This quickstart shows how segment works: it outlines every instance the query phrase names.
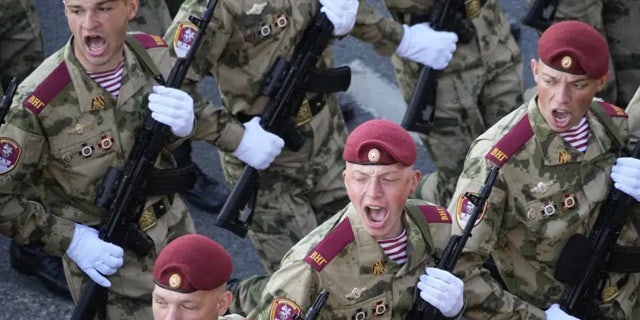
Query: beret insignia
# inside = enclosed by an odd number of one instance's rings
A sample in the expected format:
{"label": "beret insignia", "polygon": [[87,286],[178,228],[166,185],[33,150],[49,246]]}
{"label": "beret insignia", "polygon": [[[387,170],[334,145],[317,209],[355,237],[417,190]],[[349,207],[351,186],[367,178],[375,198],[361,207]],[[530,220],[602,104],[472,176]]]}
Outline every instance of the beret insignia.
{"label": "beret insignia", "polygon": [[569,56],[564,56],[561,61],[561,64],[562,68],[566,69],[570,69],[572,67],[573,63],[573,61],[571,57]]}
{"label": "beret insignia", "polygon": [[376,164],[380,159],[380,151],[374,148],[368,152],[368,158],[369,162]]}

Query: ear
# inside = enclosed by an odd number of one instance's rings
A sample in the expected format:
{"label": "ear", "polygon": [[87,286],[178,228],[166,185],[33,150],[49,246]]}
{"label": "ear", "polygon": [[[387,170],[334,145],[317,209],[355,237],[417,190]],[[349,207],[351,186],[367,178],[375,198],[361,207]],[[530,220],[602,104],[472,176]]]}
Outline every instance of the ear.
{"label": "ear", "polygon": [[607,71],[607,73],[602,77],[598,79],[597,80],[596,85],[597,83],[597,92],[599,92],[606,84],[610,78],[611,75],[609,71]]}
{"label": "ear", "polygon": [[535,82],[538,83],[538,69],[539,65],[537,60],[535,59],[531,59],[530,65]]}
{"label": "ear", "polygon": [[225,315],[232,300],[233,296],[231,292],[232,291],[227,290],[220,294],[217,301],[217,311],[219,316],[221,316]]}
{"label": "ear", "polygon": [[127,16],[129,21],[133,19],[136,15],[139,7],[139,0],[127,0],[128,4],[128,8],[129,8]]}
{"label": "ear", "polygon": [[417,189],[421,178],[421,174],[420,170],[414,170],[412,174],[411,185],[410,191],[411,190],[410,194],[413,194],[416,190]]}

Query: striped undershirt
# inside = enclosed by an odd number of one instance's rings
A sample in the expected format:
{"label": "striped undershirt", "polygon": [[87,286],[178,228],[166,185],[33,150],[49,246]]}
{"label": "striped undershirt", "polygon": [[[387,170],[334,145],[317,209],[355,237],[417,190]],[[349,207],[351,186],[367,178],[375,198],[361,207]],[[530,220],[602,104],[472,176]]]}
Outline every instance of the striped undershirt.
{"label": "striped undershirt", "polygon": [[385,254],[390,258],[396,262],[397,264],[402,265],[408,261],[407,242],[407,237],[406,230],[402,230],[404,231],[398,236],[390,239],[380,240],[378,241],[379,245],[383,248]]}
{"label": "striped undershirt", "polygon": [[113,70],[109,71],[92,73],[88,71],[88,75],[102,87],[106,90],[110,92],[113,96],[117,98],[119,94],[122,82],[123,75],[124,71],[124,60],[122,60],[118,66],[118,67]]}
{"label": "striped undershirt", "polygon": [[586,117],[583,117],[580,123],[572,128],[568,131],[560,133],[563,139],[572,145],[576,149],[584,153],[587,150],[589,134],[589,124]]}

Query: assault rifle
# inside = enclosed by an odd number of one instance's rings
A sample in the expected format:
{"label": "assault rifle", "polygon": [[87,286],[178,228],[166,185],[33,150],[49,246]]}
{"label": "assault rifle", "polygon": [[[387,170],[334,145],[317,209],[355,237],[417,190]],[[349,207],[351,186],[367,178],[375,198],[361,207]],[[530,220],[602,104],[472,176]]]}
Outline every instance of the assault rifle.
{"label": "assault rifle", "polygon": [[[154,120],[148,113],[142,126],[137,133],[134,145],[122,170],[110,167],[103,181],[96,200],[96,204],[109,210],[105,220],[100,224],[99,237],[103,240],[121,246],[126,246],[140,256],[146,256],[153,246],[153,242],[144,232],[140,230],[137,223],[142,214],[147,195],[153,187],[149,182],[151,177],[157,170],[154,165],[163,147],[168,126]],[[176,88],[180,87],[194,58],[195,54],[201,43],[207,26],[211,20],[218,0],[210,0],[200,18],[190,17],[190,19],[199,29],[186,55],[177,59],[165,83],[161,75],[154,77],[156,81],[169,87]],[[100,308],[104,308],[107,297],[107,289],[88,279],[89,283],[84,287],[71,317],[72,320],[80,320],[93,319]]]}
{"label": "assault rifle", "polygon": [[300,316],[295,316],[293,320],[314,320],[318,317],[321,310],[326,302],[329,294],[327,290],[323,289],[316,298],[304,317]]}
{"label": "assault rifle", "polygon": [[525,15],[522,20],[522,24],[533,28],[541,32],[545,31],[553,22],[558,4],[558,0],[534,0],[531,4]]}
{"label": "assault rifle", "polygon": [[17,89],[18,82],[17,78],[13,77],[8,86],[6,91],[3,96],[0,102],[0,125],[4,124],[6,115],[10,108],[13,97]]}
{"label": "assault rifle", "polygon": [[[315,69],[320,57],[327,47],[332,36],[334,26],[324,13],[317,12],[300,41],[296,46],[290,62],[281,57],[277,59],[269,72],[265,77],[260,93],[270,98],[261,117],[261,126],[266,130],[283,138],[286,147],[293,151],[299,150],[304,142],[303,137],[297,132],[295,119],[299,112],[304,101],[306,92],[328,93],[346,90],[350,84],[350,70],[348,66],[323,70]],[[258,173],[256,169],[250,166],[246,165],[217,218],[215,225],[228,229],[240,237],[245,237],[252,220],[258,188]]]}
{"label": "assault rifle", "polygon": [[[409,102],[409,104],[402,121],[401,126],[407,130],[424,134],[428,134],[433,126],[435,111],[437,80],[441,72],[428,66],[423,66]],[[439,31],[449,31],[456,32],[459,38],[459,43],[468,43],[474,35],[473,27],[470,22],[461,12],[461,8],[464,8],[464,0],[437,0],[434,4],[430,12],[428,20],[432,29]],[[418,21],[411,21],[412,24]]]}
{"label": "assault rifle", "polygon": [[[634,198],[619,190],[612,187],[606,201],[602,206],[593,228],[588,238],[581,234],[576,234],[571,237],[565,246],[557,262],[555,276],[557,280],[566,283],[559,303],[562,310],[571,315],[580,319],[589,320],[603,318],[599,315],[598,305],[600,301],[611,302],[617,295],[617,288],[607,292],[605,288],[607,277],[607,267],[616,247],[616,243],[622,229],[627,222],[632,205],[636,202]],[[630,157],[640,158],[640,140],[638,141]]]}
{"label": "assault rifle", "polygon": [[[451,236],[441,256],[434,267],[451,272],[454,268],[475,224],[476,220],[480,217],[485,208],[486,204],[499,171],[499,165],[492,166],[488,176],[479,191],[477,195],[466,192],[465,196],[470,202],[474,204],[473,210],[468,219],[463,230],[462,234]],[[429,304],[420,297],[418,288],[416,288],[416,293],[412,307],[405,319],[410,320],[423,320],[443,319],[445,318],[438,309]]]}

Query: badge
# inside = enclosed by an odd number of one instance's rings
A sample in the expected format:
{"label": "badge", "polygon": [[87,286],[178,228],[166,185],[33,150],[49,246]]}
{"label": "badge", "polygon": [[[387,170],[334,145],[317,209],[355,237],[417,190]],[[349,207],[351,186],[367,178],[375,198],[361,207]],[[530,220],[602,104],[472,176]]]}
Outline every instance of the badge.
{"label": "badge", "polygon": [[271,27],[268,25],[263,25],[260,29],[260,33],[262,36],[263,37],[267,37],[271,32]]}
{"label": "badge", "polygon": [[542,208],[541,211],[544,217],[550,217],[556,213],[556,207],[553,201],[548,201],[544,203]]}
{"label": "badge", "polygon": [[367,311],[362,309],[363,308],[358,308],[360,309],[357,309],[351,319],[354,320],[363,320],[367,318]]}
{"label": "badge", "polygon": [[257,15],[261,14],[264,8],[266,7],[267,3],[268,2],[264,2],[264,3],[257,4],[253,4],[252,8],[251,8],[244,13],[247,15]]}
{"label": "badge", "polygon": [[387,310],[387,304],[383,301],[377,301],[374,305],[372,309],[374,316],[380,316],[384,314]]}
{"label": "badge", "polygon": [[530,220],[536,220],[538,216],[536,209],[535,209],[532,207],[530,207],[527,213],[527,218]]}
{"label": "badge", "polygon": [[85,143],[83,143],[79,152],[79,156],[80,155],[86,158],[87,158],[91,156],[94,150],[94,147]]}
{"label": "badge", "polygon": [[479,16],[482,5],[480,1],[478,0],[468,0],[464,2],[465,8],[466,17],[469,19],[472,19],[478,16]]}
{"label": "badge", "polygon": [[178,58],[184,58],[187,54],[195,39],[198,29],[196,25],[188,21],[181,21],[178,25],[173,38],[173,47],[176,54]]}
{"label": "badge", "polygon": [[[476,193],[466,193],[459,196],[456,207],[456,220],[460,228],[464,229],[468,221],[472,214],[475,207],[474,203],[467,197],[470,196],[475,198],[479,195]],[[488,202],[485,202],[484,206],[481,212],[475,222],[474,227],[478,225],[484,217],[488,206]]]}
{"label": "badge", "polygon": [[99,145],[100,148],[106,151],[110,149],[113,145],[114,140],[112,136],[104,134],[104,135],[101,136],[101,139],[98,145]]}
{"label": "badge", "polygon": [[288,21],[287,17],[283,14],[280,14],[275,17],[274,27],[279,30],[284,30],[288,23]]}
{"label": "badge", "polygon": [[182,279],[180,275],[176,273],[175,273],[171,275],[168,281],[169,282],[169,286],[174,289],[180,288],[180,287],[182,283]]}
{"label": "badge", "polygon": [[559,158],[558,162],[562,164],[567,163],[571,161],[571,156],[566,150],[562,150],[559,154]]}
{"label": "badge", "polygon": [[362,294],[366,289],[366,287],[359,288],[355,287],[356,288],[353,288],[351,292],[344,295],[345,298],[351,300],[360,298],[360,297]]}
{"label": "badge", "polygon": [[101,96],[97,96],[92,99],[91,108],[91,110],[100,110],[104,109],[105,103],[105,101],[103,97]]}
{"label": "badge", "polygon": [[568,210],[574,208],[577,203],[575,196],[572,194],[565,194],[563,197],[562,203],[562,207],[564,210]]}
{"label": "badge", "polygon": [[605,288],[604,288],[601,294],[602,298],[603,303],[610,303],[619,295],[619,291],[617,287],[615,286],[610,286]]}
{"label": "badge", "polygon": [[4,138],[0,138],[0,174],[4,174],[14,169],[20,158],[22,150],[18,143],[12,139],[2,137]]}
{"label": "badge", "polygon": [[551,183],[548,184],[544,182],[540,181],[536,186],[530,189],[531,192],[534,193],[546,193],[548,189],[548,187]]}
{"label": "badge", "polygon": [[301,310],[299,306],[293,301],[289,299],[285,298],[275,298],[272,303],[271,306],[269,318],[271,320],[292,320],[296,317],[301,316]]}
{"label": "badge", "polygon": [[569,69],[572,67],[573,63],[572,58],[569,56],[564,56],[561,61],[561,66],[565,69]]}
{"label": "badge", "polygon": [[372,148],[374,149],[369,150],[368,155],[368,161],[375,164],[376,162],[377,164],[380,160],[380,152],[378,149]]}
{"label": "badge", "polygon": [[386,271],[386,267],[382,261],[378,261],[377,263],[376,261],[372,267],[372,274],[376,275],[380,275],[385,273]]}

